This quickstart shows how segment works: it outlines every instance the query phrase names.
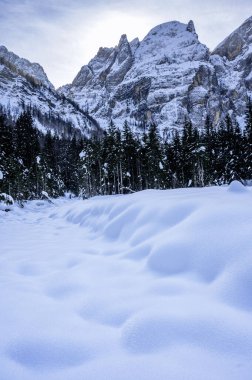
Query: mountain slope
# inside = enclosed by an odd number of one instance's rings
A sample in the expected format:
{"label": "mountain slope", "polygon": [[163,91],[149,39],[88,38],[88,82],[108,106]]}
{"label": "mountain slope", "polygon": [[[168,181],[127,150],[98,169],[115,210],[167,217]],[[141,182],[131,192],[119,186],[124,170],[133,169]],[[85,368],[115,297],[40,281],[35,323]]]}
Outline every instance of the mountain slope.
{"label": "mountain slope", "polygon": [[214,64],[219,87],[222,95],[222,109],[227,110],[232,110],[238,115],[242,114],[246,106],[247,97],[252,95],[252,17],[250,17],[238,28],[220,44],[217,47],[213,52],[212,63]]}
{"label": "mountain slope", "polygon": [[42,67],[36,63],[31,63],[27,60],[19,57],[13,53],[8,51],[6,47],[0,46],[0,105],[6,109],[14,118],[18,116],[24,107],[30,107],[35,117],[35,125],[44,132],[49,128],[53,130],[57,128],[59,132],[67,132],[72,129],[80,132],[78,133],[89,135],[94,130],[98,130],[98,125],[95,120],[76,105],[72,101],[68,101],[64,96],[58,94],[48,79]]}
{"label": "mountain slope", "polygon": [[[244,111],[248,92],[251,88],[250,72],[251,68],[251,17],[237,30],[241,41],[241,50],[237,49],[235,59],[232,63],[224,56],[225,48],[229,51],[232,44],[236,47],[236,32],[225,40],[211,55],[207,47],[200,43],[192,21],[186,25],[175,21],[162,24],[152,29],[142,41],[134,40],[130,44],[124,34],[115,48],[101,48],[88,65],[82,67],[72,84],[60,88],[59,92],[74,100],[83,108],[88,110],[99,122],[105,129],[112,118],[120,127],[126,118],[132,126],[142,127],[152,121],[156,122],[163,132],[169,132],[173,128],[179,128],[183,125],[185,118],[190,118],[195,126],[200,128],[205,117],[208,112],[216,124],[230,110],[236,111],[238,115]],[[233,105],[238,99],[237,108]]]}

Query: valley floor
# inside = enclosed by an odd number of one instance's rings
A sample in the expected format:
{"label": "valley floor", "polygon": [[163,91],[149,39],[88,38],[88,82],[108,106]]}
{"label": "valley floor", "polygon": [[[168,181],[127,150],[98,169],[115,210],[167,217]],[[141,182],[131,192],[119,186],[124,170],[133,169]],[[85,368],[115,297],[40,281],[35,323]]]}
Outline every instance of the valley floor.
{"label": "valley floor", "polygon": [[219,380],[250,380],[252,371],[252,247],[251,243],[252,223],[252,191],[235,182],[228,187],[158,191],[151,190],[123,196],[96,197],[89,200],[57,200],[54,205],[39,201],[29,202],[24,209],[15,208],[9,213],[0,211],[0,380]]}

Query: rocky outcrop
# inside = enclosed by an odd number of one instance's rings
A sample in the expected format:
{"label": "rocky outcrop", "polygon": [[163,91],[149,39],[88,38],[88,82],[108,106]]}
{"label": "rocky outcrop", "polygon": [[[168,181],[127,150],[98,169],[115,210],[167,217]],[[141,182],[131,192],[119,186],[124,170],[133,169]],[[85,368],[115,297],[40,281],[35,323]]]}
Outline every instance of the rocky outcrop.
{"label": "rocky outcrop", "polygon": [[126,35],[122,35],[121,39],[120,39],[118,47],[116,56],[110,71],[109,72],[106,79],[106,87],[108,91],[110,91],[117,86],[122,82],[125,76],[130,69],[132,65],[133,61],[133,55],[132,53],[130,44],[128,43]]}
{"label": "rocky outcrop", "polygon": [[244,121],[243,115],[246,107],[248,96],[252,97],[252,17],[250,17],[237,29],[220,44],[218,46],[212,53],[211,61],[215,69],[218,84],[216,87],[220,94],[220,111],[224,113],[230,112],[237,116],[237,121],[242,125]]}
{"label": "rocky outcrop", "polygon": [[213,52],[215,54],[225,57],[229,60],[233,60],[239,56],[242,52],[244,48],[248,47],[248,45],[252,43],[252,16],[246,20],[243,24],[226,38],[223,42],[219,44]]}

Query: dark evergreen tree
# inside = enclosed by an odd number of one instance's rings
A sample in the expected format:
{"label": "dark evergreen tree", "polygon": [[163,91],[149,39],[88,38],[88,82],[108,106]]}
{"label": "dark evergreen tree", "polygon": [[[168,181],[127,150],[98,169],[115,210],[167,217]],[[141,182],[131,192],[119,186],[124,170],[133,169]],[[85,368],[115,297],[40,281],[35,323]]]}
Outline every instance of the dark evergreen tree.
{"label": "dark evergreen tree", "polygon": [[202,139],[204,151],[203,161],[205,176],[205,180],[204,178],[205,185],[210,185],[215,183],[217,179],[216,156],[217,158],[218,145],[217,134],[216,130],[213,126],[213,124],[210,119],[209,115],[207,115],[205,122],[203,134]]}
{"label": "dark evergreen tree", "polygon": [[126,120],[123,127],[122,136],[122,151],[120,155],[118,164],[119,164],[120,181],[122,185],[123,189],[128,189],[135,190],[138,188],[139,176],[138,155],[139,149],[138,145],[138,141],[132,132]]}
{"label": "dark evergreen tree", "polygon": [[144,143],[144,151],[146,163],[145,167],[146,183],[146,188],[151,188],[158,189],[163,188],[164,184],[163,175],[163,161],[164,157],[161,145],[161,140],[156,126],[153,122],[150,126],[146,135]]}
{"label": "dark evergreen tree", "polygon": [[6,115],[1,112],[0,115],[0,192],[8,193],[10,196],[12,192],[12,183],[14,182],[15,174],[15,162],[14,155],[13,136],[12,129],[10,125],[8,124]]}
{"label": "dark evergreen tree", "polygon": [[38,171],[38,163],[37,161],[40,153],[39,136],[38,130],[34,127],[32,117],[30,111],[24,111],[17,120],[14,130],[14,146],[16,162],[17,163],[16,172],[15,190],[17,194],[17,198],[21,200],[37,197],[39,196],[40,188],[40,175]]}
{"label": "dark evergreen tree", "polygon": [[122,151],[121,146],[121,134],[119,130],[115,126],[111,120],[108,130],[105,134],[102,141],[102,159],[103,163],[102,168],[103,194],[112,194],[119,193],[121,185],[120,182],[120,171],[118,159],[120,162],[120,156]]}
{"label": "dark evergreen tree", "polygon": [[33,126],[33,122],[32,117],[30,111],[24,111],[17,120],[15,128],[16,139],[15,143],[16,145],[15,149],[17,158],[21,160],[25,167],[29,169],[33,167],[33,166],[36,161],[36,159],[40,152],[40,148],[38,134],[38,130]]}
{"label": "dark evergreen tree", "polygon": [[252,103],[251,99],[249,99],[247,104],[247,108],[245,114],[245,121],[244,146],[244,151],[245,169],[246,173],[244,173],[245,178],[247,179],[251,179],[252,177]]}
{"label": "dark evergreen tree", "polygon": [[44,139],[43,149],[42,149],[40,165],[39,165],[42,175],[42,190],[48,193],[49,196],[54,197],[59,196],[63,194],[63,190],[62,181],[60,175],[59,166],[57,160],[57,145],[58,139],[52,136],[48,131]]}
{"label": "dark evergreen tree", "polygon": [[174,188],[183,186],[182,179],[183,181],[183,168],[182,149],[182,145],[181,138],[180,138],[178,130],[175,130],[171,142],[167,145],[165,150],[166,156],[166,171],[171,174],[170,175],[171,183],[167,186]]}
{"label": "dark evergreen tree", "polygon": [[198,147],[199,142],[198,139],[198,135],[195,131],[190,120],[186,120],[183,127],[181,140],[182,160],[182,183],[186,186],[197,185],[194,183],[195,169],[195,152]]}

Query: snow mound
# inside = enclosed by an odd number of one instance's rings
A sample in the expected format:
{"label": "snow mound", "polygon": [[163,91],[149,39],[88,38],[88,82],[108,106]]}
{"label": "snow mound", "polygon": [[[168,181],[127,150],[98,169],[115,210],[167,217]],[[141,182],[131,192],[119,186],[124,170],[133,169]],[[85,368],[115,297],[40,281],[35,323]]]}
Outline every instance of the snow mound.
{"label": "snow mound", "polygon": [[252,312],[252,291],[251,293],[252,285],[252,264],[250,260],[245,260],[238,264],[235,263],[228,271],[223,273],[217,284],[217,291],[221,299],[238,308],[246,310]]}
{"label": "snow mound", "polygon": [[232,181],[228,188],[229,193],[230,192],[236,193],[240,193],[247,192],[248,191],[246,187],[240,182],[236,180]]}
{"label": "snow mound", "polygon": [[[220,275],[224,269],[237,259],[237,252],[243,251],[245,256],[250,252],[248,218],[246,218],[249,200],[230,206],[231,199],[226,198],[225,188],[201,189],[201,197],[196,189],[157,191],[150,190],[125,196],[97,197],[65,210],[61,210],[59,216],[88,230],[93,239],[103,239],[108,244],[113,244],[109,249],[103,248],[102,253],[106,255],[113,255],[117,254],[127,259],[137,260],[145,260],[146,268],[162,276],[190,274],[205,282],[212,282]],[[247,189],[236,180],[229,186],[228,190],[235,198],[237,191],[249,193]],[[123,243],[123,248],[119,247]]]}
{"label": "snow mound", "polygon": [[33,339],[29,341],[23,340],[25,341],[16,342],[10,347],[8,353],[11,359],[18,363],[19,363],[28,368],[46,371],[54,369],[79,365],[90,359],[90,353],[82,342],[70,341],[62,339],[54,340],[53,339],[41,340]]}
{"label": "snow mound", "polygon": [[[205,311],[195,305],[195,300],[192,300],[192,310],[188,309],[186,313],[182,314],[180,310],[169,310],[169,312],[163,310],[155,311],[148,310],[146,312],[136,316],[127,322],[123,329],[122,336],[123,343],[126,349],[133,353],[147,353],[156,352],[162,349],[171,347],[177,344],[196,345],[203,348],[213,349],[221,353],[234,353],[241,352],[241,347],[244,355],[250,355],[252,348],[252,331],[251,326],[247,325],[242,327],[229,317],[225,318],[217,312],[209,310]],[[185,299],[185,306],[181,303],[180,307],[189,306]],[[202,302],[204,306],[204,300],[197,300]],[[205,308],[209,309],[208,304]]]}

